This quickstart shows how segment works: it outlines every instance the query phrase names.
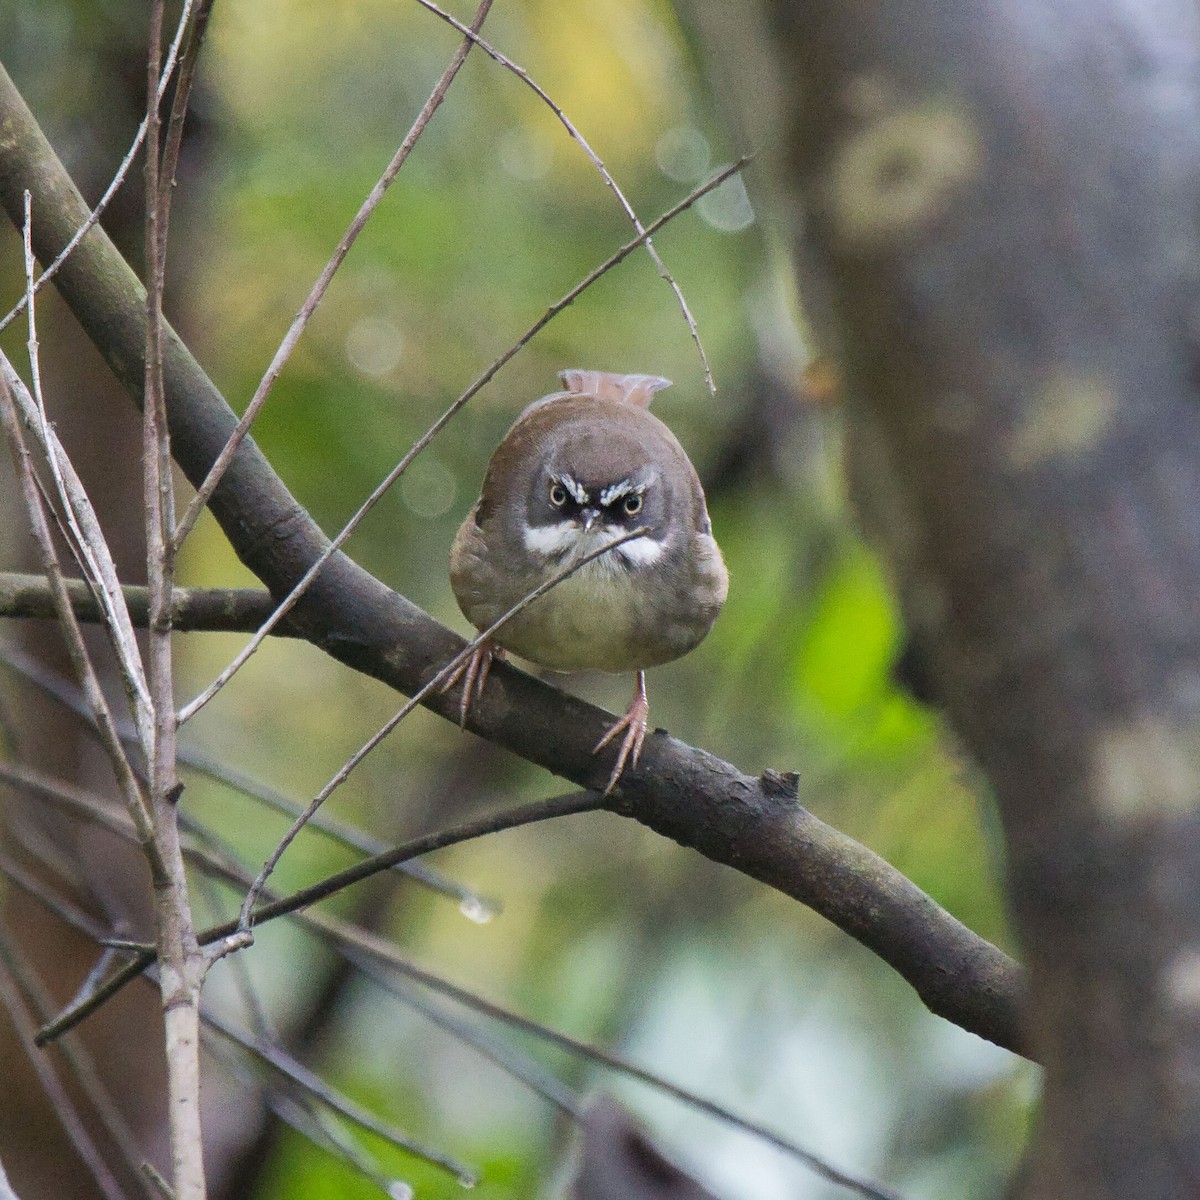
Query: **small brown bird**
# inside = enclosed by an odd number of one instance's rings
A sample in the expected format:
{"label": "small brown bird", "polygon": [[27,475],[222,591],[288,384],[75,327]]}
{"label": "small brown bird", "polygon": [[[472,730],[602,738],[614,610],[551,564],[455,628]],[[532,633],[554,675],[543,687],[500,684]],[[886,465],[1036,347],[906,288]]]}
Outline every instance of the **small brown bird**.
{"label": "small brown bird", "polygon": [[580,558],[639,528],[645,531],[583,565],[508,620],[479,648],[447,686],[463,678],[462,719],[483,687],[492,658],[499,647],[553,671],[636,672],[636,691],[626,714],[598,741],[594,753],[624,733],[605,792],[612,791],[628,761],[637,765],[649,718],[643,670],[676,659],[694,648],[709,632],[727,596],[727,572],[709,522],[703,491],[690,460],[671,431],[647,409],[654,393],[670,384],[660,377],[571,370],[560,373],[565,390],[535,401],[522,412],[490,459],[479,501],[458,530],[450,560],[451,585],[463,614],[483,631],[537,587]]}

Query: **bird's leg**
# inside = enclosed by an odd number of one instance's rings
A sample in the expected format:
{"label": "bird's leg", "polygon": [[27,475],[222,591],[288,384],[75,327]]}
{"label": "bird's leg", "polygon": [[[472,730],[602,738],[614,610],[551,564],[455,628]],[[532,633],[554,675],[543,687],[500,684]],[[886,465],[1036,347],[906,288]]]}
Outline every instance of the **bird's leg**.
{"label": "bird's leg", "polygon": [[503,650],[490,638],[483,638],[467,657],[463,659],[443,684],[439,691],[448,692],[462,679],[462,693],[460,703],[460,727],[464,727],[471,704],[482,695],[493,660],[504,657]]}
{"label": "bird's leg", "polygon": [[627,763],[637,766],[648,725],[648,703],[646,695],[644,672],[639,670],[637,674],[635,692],[625,715],[610,728],[593,749],[593,754],[597,753],[624,730],[624,734],[615,764],[603,794],[608,795],[616,785]]}

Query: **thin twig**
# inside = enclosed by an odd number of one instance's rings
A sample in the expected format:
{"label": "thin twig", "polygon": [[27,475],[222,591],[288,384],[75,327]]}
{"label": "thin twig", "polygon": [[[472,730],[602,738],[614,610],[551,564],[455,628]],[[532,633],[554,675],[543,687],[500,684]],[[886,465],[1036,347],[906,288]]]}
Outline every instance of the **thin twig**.
{"label": "thin twig", "polygon": [[197,0],[194,17],[187,32],[187,42],[179,59],[179,73],[165,137],[159,174],[159,218],[162,235],[160,251],[165,254],[165,232],[168,225],[171,199],[182,148],[183,135],[196,70],[214,0]]}
{"label": "thin twig", "polygon": [[300,1101],[275,1088],[269,1086],[252,1074],[233,1047],[205,1030],[204,1043],[207,1053],[223,1066],[242,1086],[255,1088],[269,1109],[278,1119],[314,1144],[323,1144],[330,1153],[346,1162],[374,1185],[390,1200],[410,1200],[413,1194],[410,1187],[402,1181],[387,1176],[375,1161],[348,1131],[342,1128],[336,1117],[322,1112],[309,1100]]}
{"label": "thin twig", "polygon": [[155,950],[143,948],[128,962],[105,981],[97,986],[93,992],[70,1005],[56,1018],[39,1029],[35,1039],[38,1045],[46,1045],[74,1027],[85,1017],[102,1006],[106,1001],[123,989],[126,984],[137,978],[155,963],[157,956]]}
{"label": "thin twig", "polygon": [[579,557],[533,589],[469,643],[424,685],[357,751],[351,756],[318,793],[276,846],[250,889],[242,906],[242,927],[248,931],[258,896],[282,855],[312,815],[336,788],[340,786],[375,747],[430,694],[454,677],[455,672],[473,653],[514,616],[586,565],[623,544],[648,533],[648,527],[640,526],[611,540],[597,549]]}
{"label": "thin twig", "polygon": [[[48,893],[22,869],[0,854],[0,871],[59,917],[94,939],[99,937],[100,931],[97,924],[78,910]],[[104,1088],[94,1077],[94,1070],[90,1078],[80,1078],[91,1099],[91,1084],[100,1089],[93,1100],[102,1117],[114,1117],[117,1123],[110,1128],[132,1170],[145,1169],[145,1163],[138,1167],[142,1157],[127,1130],[116,1114],[109,1114],[103,1101]],[[313,1112],[312,1122],[321,1127],[322,1136],[337,1144],[341,1152],[355,1162],[356,1167],[377,1181],[381,1178],[351,1139],[337,1131],[332,1130]],[[295,1073],[287,1069],[286,1063],[278,1061],[271,1064],[292,1080],[305,1096],[319,1090],[310,1086],[312,1077],[296,1079]],[[252,1050],[262,1059],[270,1055],[261,1048],[268,1043],[261,1038],[249,1045],[243,1036],[232,1034],[234,1042]],[[376,1124],[372,1129],[409,1149],[408,1139],[387,1127]],[[338,1108],[338,1094],[328,1091],[320,1098],[324,1101],[331,1100],[334,1108]],[[33,995],[33,1002],[42,1015],[47,1011],[45,1003]],[[60,1045],[70,1061],[72,1053],[68,1041],[63,1040]],[[157,1183],[153,1178],[144,1175],[146,1185]],[[244,869],[239,875],[244,881],[250,877]],[[85,1072],[90,1063],[85,1059]],[[209,1043],[210,1052],[216,1048]]]}
{"label": "thin twig", "polygon": [[[143,1155],[133,1131],[102,1079],[88,1050],[77,1039],[67,1038],[60,1041],[58,1048],[88,1102],[120,1153],[131,1173],[138,1172]],[[38,1022],[46,1020],[53,1011],[50,994],[18,946],[9,941],[4,948],[7,964]],[[29,1031],[31,1043],[32,1027]]]}
{"label": "thin twig", "polygon": [[335,1113],[385,1140],[394,1146],[453,1174],[462,1187],[474,1187],[478,1181],[477,1173],[451,1157],[418,1142],[394,1127],[328,1084],[277,1047],[261,1043],[256,1039],[240,1031],[211,1011],[205,1011],[205,1025],[209,1028],[253,1055],[274,1071],[282,1075]]}
{"label": "thin twig", "polygon": [[[178,761],[201,775],[240,792],[263,805],[295,820],[303,811],[303,806],[267,785],[220,762],[210,755],[189,746],[177,746]],[[0,661],[84,721],[88,729],[96,731],[87,706],[76,688],[18,649],[0,642]],[[474,921],[487,921],[500,912],[502,904],[420,863],[399,863],[392,869],[424,887],[458,902],[463,914]],[[309,827],[341,845],[367,856],[384,853],[387,844],[344,822],[320,813],[309,820]],[[127,745],[137,745],[136,733],[127,723],[117,722],[117,733]],[[20,787],[59,787],[59,781],[29,778],[28,784],[14,778]],[[185,830],[200,830],[199,825],[182,808],[178,814]],[[204,592],[182,592],[177,589],[174,596],[190,596],[202,609]],[[137,615],[137,591],[145,599],[145,589],[126,589],[127,594],[136,593],[130,601],[132,614]],[[250,597],[265,598],[268,609],[271,601],[267,593],[247,590],[247,604]],[[184,601],[184,613],[191,611],[190,602]],[[45,580],[40,577],[35,577],[44,588]]]}
{"label": "thin twig", "polygon": [[[57,274],[62,265],[87,234],[94,227],[125,180],[147,134],[147,121],[144,117],[131,144],[103,195],[60,252],[36,280],[32,289],[36,293]],[[190,17],[194,0],[185,0],[173,40],[167,56],[158,91],[158,100],[163,98],[175,68],[180,46]],[[1,332],[28,306],[29,298],[27,293],[0,321]]]}
{"label": "thin twig", "polygon": [[[3,840],[7,849],[21,851],[27,860],[38,863],[45,870],[39,877],[49,889],[56,883],[66,894],[79,895],[86,886],[79,878],[83,872],[79,854],[73,852],[48,831],[55,826],[40,814],[9,810],[9,806],[5,805],[6,817]],[[123,820],[124,835],[131,842],[136,842],[126,816]],[[105,916],[110,917],[104,897],[90,896],[99,905],[105,907]]]}
{"label": "thin twig", "polygon": [[[416,989],[405,989],[393,978],[383,987],[395,998],[429,1022],[449,1033],[565,1115],[579,1122],[584,1118],[584,1105],[581,1098],[568,1086],[534,1060],[502,1040],[484,1033],[481,1028],[460,1017],[452,1016],[440,1006],[418,997]],[[308,914],[299,914],[299,919],[303,922]],[[357,966],[352,951],[349,960]]]}
{"label": "thin twig", "polygon": [[[529,804],[472,820],[461,825],[413,839],[384,853],[362,861],[282,898],[264,903],[253,914],[252,924],[256,926],[308,907],[402,862],[494,833],[560,817],[594,810],[602,806],[603,798],[599,792],[579,792]],[[85,1000],[64,1010],[57,1018],[38,1031],[38,1045],[49,1043],[76,1026],[155,962],[157,956],[153,947],[145,946],[138,949],[133,958]],[[240,917],[199,932],[198,939],[204,946],[235,934],[242,927]]]}
{"label": "thin twig", "polygon": [[34,473],[13,394],[4,375],[0,373],[0,421],[9,440],[18,474],[22,482],[27,512],[42,560],[41,564],[54,594],[56,609],[69,653],[102,744],[114,771],[123,798],[152,866],[161,867],[154,844],[153,826],[142,790],[116,731],[116,725],[91,661],[78,623],[73,614],[40,496],[34,482]]}
{"label": "thin twig", "polygon": [[[260,588],[176,588],[171,592],[170,617],[172,628],[177,632],[253,632],[274,609],[274,601],[268,592]],[[55,614],[51,592],[44,576],[22,572],[0,572],[0,617],[35,618],[53,618]],[[64,580],[75,615],[84,622],[99,623],[106,619],[106,613],[88,580],[68,578]],[[149,590],[145,586],[121,584],[122,597],[134,628],[146,628],[149,621]],[[291,638],[303,636],[300,630],[285,624],[275,630],[276,636]]]}
{"label": "thin twig", "polygon": [[[420,863],[411,862],[398,864],[392,869],[428,889],[457,902],[461,913],[475,923],[486,923],[502,911],[502,901],[485,895]],[[304,806],[266,785],[191,750],[186,750],[182,759],[186,765],[242,792],[266,807],[295,820],[303,814]],[[386,842],[324,812],[309,817],[309,827],[344,848],[369,857],[385,853],[390,848]]]}
{"label": "thin twig", "polygon": [[[381,968],[397,972],[481,1014],[656,1089],[716,1119],[757,1136],[805,1164],[825,1178],[875,1200],[898,1200],[897,1194],[873,1182],[854,1177],[765,1126],[741,1116],[714,1101],[675,1084],[624,1059],[516,1013],[413,963],[390,943],[335,916],[290,904],[289,916],[334,945],[357,968],[387,990],[393,990],[394,984]],[[498,1063],[501,1057],[470,1038],[466,1039]],[[547,1099],[570,1112],[569,1102],[561,1105],[562,1096],[546,1095]],[[577,793],[555,799],[566,803],[582,797]],[[258,923],[263,921],[269,905],[259,910]]]}
{"label": "thin twig", "polygon": [[[34,293],[39,292],[56,275],[71,253],[100,219],[125,180],[146,137],[146,121],[144,117],[131,144],[103,195],[67,243],[34,283]],[[193,0],[185,0],[167,57],[158,91],[158,101],[166,95],[179,53],[179,48],[192,13]],[[0,320],[0,331],[4,331],[29,306],[29,296],[27,292]]]}
{"label": "thin twig", "polygon": [[[148,736],[150,717],[149,691],[131,619],[124,602],[116,566],[83,484],[60,442],[43,404],[32,395],[5,355],[0,350],[0,374],[24,423],[37,440],[54,477],[62,511],[55,505],[35,473],[34,482],[41,494],[43,510],[52,515],[57,527],[65,531],[64,538],[101,611],[100,622],[111,645],[141,740]],[[31,351],[36,359],[36,340],[31,342]]]}
{"label": "thin twig", "polygon": [[32,243],[32,195],[26,190],[23,235],[27,306],[27,345],[32,383],[32,396],[5,356],[0,355],[0,366],[21,412],[40,444],[54,481],[64,520],[70,534],[67,541],[104,610],[106,632],[113,647],[129,702],[143,737],[148,737],[150,700],[140,654],[129,616],[123,603],[117,569],[85,489],[50,423],[42,390],[34,298],[35,264]]}
{"label": "thin twig", "polygon": [[634,209],[600,158],[562,109],[525,70],[481,38],[471,33],[459,21],[430,0],[416,0],[420,5],[459,31],[472,38],[482,51],[500,65],[514,74],[546,104],[574,141],[579,145],[614,195],[639,237],[639,243],[644,244],[661,277],[670,287],[680,308],[700,358],[706,385],[711,395],[715,397],[716,388],[709,362],[701,340],[695,319],[679,287],[650,240],[650,232],[643,227]]}
{"label": "thin twig", "polygon": [[[148,1187],[167,1186],[150,1166],[141,1162],[142,1157],[127,1127],[112,1106],[87,1057],[71,1047],[69,1039],[61,1039],[60,1046],[133,1171],[141,1171],[144,1184]],[[99,937],[100,930],[96,922],[44,890],[32,876],[0,854],[0,871],[57,916],[94,939]],[[333,1144],[362,1171],[377,1182],[383,1178],[352,1140],[321,1121],[319,1114],[311,1112],[311,1123],[320,1128],[322,1136]],[[300,1078],[297,1071],[289,1068],[290,1059],[277,1058],[271,1065],[294,1082],[305,1098],[321,1091],[312,1085],[313,1077]],[[48,1012],[48,997],[30,988],[37,983],[22,976],[22,987],[44,1021]],[[270,1059],[269,1040],[261,1036],[254,1042],[231,1032],[231,1039],[264,1059]],[[378,1122],[371,1129],[403,1147],[421,1152],[405,1136]],[[327,1088],[319,1098],[337,1110],[342,1099],[339,1094]],[[248,881],[249,873],[243,869],[238,877]],[[210,1052],[216,1048],[206,1039]],[[156,1198],[161,1192],[154,1190],[150,1194]],[[306,1105],[308,1100],[297,1102]]]}
{"label": "thin twig", "polygon": [[745,166],[750,157],[743,157],[697,189],[651,224],[644,232],[628,242],[545,311],[513,345],[496,359],[434,422],[376,487],[338,534],[318,556],[260,629],[209,686],[180,710],[178,719],[182,725],[211,700],[256,651],[264,640],[295,605],[327,562],[346,542],[361,522],[415,459],[460,410],[551,320],[654,233]]}
{"label": "thin twig", "polygon": [[0,930],[0,999],[18,1036],[21,1045],[65,1133],[104,1196],[109,1200],[126,1200],[125,1194],[88,1132],[67,1090],[51,1067],[45,1056],[37,1052],[34,1042],[34,1023],[14,974],[11,945],[7,937]]}
{"label": "thin twig", "polygon": [[[253,1075],[231,1046],[207,1029],[202,1029],[204,1048],[245,1087],[253,1088],[280,1120],[314,1143],[324,1145],[389,1195],[392,1181],[385,1178],[374,1160],[350,1133],[302,1087],[290,1086],[291,1095],[278,1091]],[[206,850],[199,879],[208,900],[208,907],[214,919],[219,917],[218,883],[233,879],[241,890],[249,884],[249,872],[239,865],[240,859],[214,836]],[[261,1045],[279,1045],[280,1040],[249,970],[246,956],[234,955],[230,967],[255,1039]],[[215,849],[224,860],[218,870],[209,871],[208,852]]]}
{"label": "thin twig", "polygon": [[174,1190],[153,1164],[148,1161],[143,1161],[139,1168],[139,1174],[151,1189],[154,1196],[159,1200],[175,1200],[176,1194]]}
{"label": "thin twig", "polygon": [[342,950],[353,964],[382,987],[395,993],[386,973],[370,963],[372,959],[474,1011],[661,1092],[732,1127],[748,1132],[801,1162],[827,1180],[874,1200],[901,1200],[896,1193],[877,1184],[852,1176],[766,1127],[741,1116],[722,1105],[621,1058],[498,1005],[409,961],[380,939],[367,934],[323,913],[319,921],[324,928],[339,930],[335,936],[347,943]]}
{"label": "thin twig", "polygon": [[200,994],[209,958],[197,944],[180,841],[177,807],[178,787],[174,701],[173,641],[170,613],[175,557],[172,535],[175,519],[172,469],[163,377],[163,299],[170,205],[159,184],[161,42],[165,0],[152,0],[147,64],[147,125],[145,167],[145,237],[146,274],[142,462],[147,575],[149,592],[148,673],[153,719],[151,735],[144,748],[160,870],[152,873],[167,1078],[167,1121],[171,1159],[171,1184],[179,1200],[204,1200],[206,1188],[200,1091]]}
{"label": "thin twig", "polygon": [[244,413],[185,511],[173,536],[175,547],[180,546],[218,485],[234,455],[252,425],[316,309],[353,244],[408,158],[413,148],[437,110],[470,51],[474,36],[485,20],[494,0],[481,0],[473,21],[464,38],[387,167],[362,204],[294,319]]}
{"label": "thin twig", "polygon": [[[35,900],[71,928],[95,941],[103,937],[103,931],[94,918],[89,916],[75,905],[57,895],[38,878],[0,850],[0,874]],[[85,997],[81,996],[71,1003],[82,1003]]]}
{"label": "thin twig", "polygon": [[[290,916],[321,937],[333,943],[360,971],[427,1017],[449,1029],[560,1108],[577,1116],[577,1104],[554,1080],[513,1061],[511,1049],[488,1042],[447,1015],[415,1002],[407,993],[397,993],[395,982],[387,972],[396,972],[480,1014],[659,1090],[699,1111],[760,1138],[803,1163],[828,1180],[874,1200],[897,1200],[895,1193],[877,1184],[854,1177],[772,1130],[746,1118],[713,1101],[612,1054],[503,1007],[412,962],[386,941],[330,914],[308,910],[308,904],[297,906],[292,896],[285,901],[289,911],[271,914]],[[589,794],[573,794],[555,799],[573,806],[580,800],[590,800]],[[222,935],[231,923],[201,934],[202,939]],[[218,872],[235,882],[239,876],[226,867]],[[269,919],[265,906],[257,915],[257,924]]]}
{"label": "thin twig", "polygon": [[753,156],[748,154],[722,170],[663,213],[640,234],[623,245],[555,302],[505,351],[485,369],[482,373],[413,447],[397,469],[398,475],[459,410],[476,394],[554,318],[601,278],[625,259],[661,228],[696,204],[699,200],[745,168]]}
{"label": "thin twig", "polygon": [[[896,1194],[876,1183],[853,1176],[765,1126],[741,1116],[722,1105],[610,1053],[516,1013],[415,964],[385,940],[326,912],[310,911],[308,904],[286,914],[334,945],[362,972],[386,989],[394,991],[394,983],[381,968],[394,971],[481,1014],[656,1089],[697,1110],[766,1141],[830,1181],[874,1200],[898,1200]],[[525,1066],[514,1064],[504,1048],[486,1044],[455,1025],[460,1036],[564,1111],[575,1112],[570,1097]],[[588,797],[588,793],[573,793],[555,800],[569,804]],[[454,1026],[444,1014],[425,1013],[429,1018]],[[265,907],[256,917],[261,924]],[[399,996],[406,1003],[412,1003],[407,995]]]}

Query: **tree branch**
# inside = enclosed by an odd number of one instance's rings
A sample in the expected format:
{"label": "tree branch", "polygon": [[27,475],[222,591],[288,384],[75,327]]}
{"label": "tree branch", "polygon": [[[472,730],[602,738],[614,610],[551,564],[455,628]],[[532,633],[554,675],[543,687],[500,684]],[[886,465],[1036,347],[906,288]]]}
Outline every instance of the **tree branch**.
{"label": "tree branch", "polygon": [[[269,592],[257,589],[195,589],[175,588],[172,593],[170,620],[172,628],[181,632],[197,631],[253,633],[271,613],[274,604]],[[0,572],[0,617],[55,619],[56,615],[51,590],[44,576],[17,572]],[[81,579],[65,579],[65,584],[72,609],[79,620],[91,623],[103,622],[104,615],[87,583]],[[150,593],[145,586],[125,585],[122,590],[133,626],[147,628]],[[301,632],[285,620],[272,631],[278,636],[301,637]]]}
{"label": "tree branch", "polygon": [[[912,985],[932,1011],[1013,1051],[1022,1047],[1017,1021],[1024,990],[1023,973],[1006,955],[964,927],[892,866],[799,807],[794,777],[745,775],[726,763],[658,731],[647,739],[638,769],[627,771],[610,808],[808,904],[884,958]],[[344,663],[411,695],[464,647],[464,641],[339,553],[330,559],[291,616],[302,636]],[[608,774],[591,750],[611,723],[611,716],[506,664],[497,665],[467,724],[474,732],[587,789],[603,789]],[[286,595],[328,542],[278,478],[251,439],[245,440],[209,504],[236,553],[276,596]],[[55,278],[64,298],[115,373],[139,404],[142,392],[142,293],[139,283],[102,231],[92,228]],[[11,215],[24,187],[32,190],[40,219],[35,228],[38,257],[48,262],[86,218],[86,208],[8,76],[0,70],[0,200]],[[176,460],[193,485],[204,478],[236,424],[236,417],[172,329],[164,325],[164,365],[171,439]],[[434,692],[425,706],[457,722],[457,697]]]}

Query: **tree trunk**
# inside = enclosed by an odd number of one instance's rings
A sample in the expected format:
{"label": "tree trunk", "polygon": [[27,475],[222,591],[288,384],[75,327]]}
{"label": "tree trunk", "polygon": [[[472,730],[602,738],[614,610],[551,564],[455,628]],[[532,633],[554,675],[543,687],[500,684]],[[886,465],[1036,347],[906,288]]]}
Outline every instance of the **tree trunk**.
{"label": "tree trunk", "polygon": [[1021,1192],[1025,1198],[1144,1200],[1200,1195],[1200,228],[1200,14],[1193,0],[995,0],[987,4],[946,4],[936,0],[781,0],[770,5],[786,131],[781,178],[790,191],[803,296],[828,348],[840,361],[848,395],[851,475],[865,521],[888,558],[911,630],[926,654],[950,719],[992,779],[1008,840],[1010,901],[1032,974],[1027,1036],[1047,1070],[1040,1130]]}

